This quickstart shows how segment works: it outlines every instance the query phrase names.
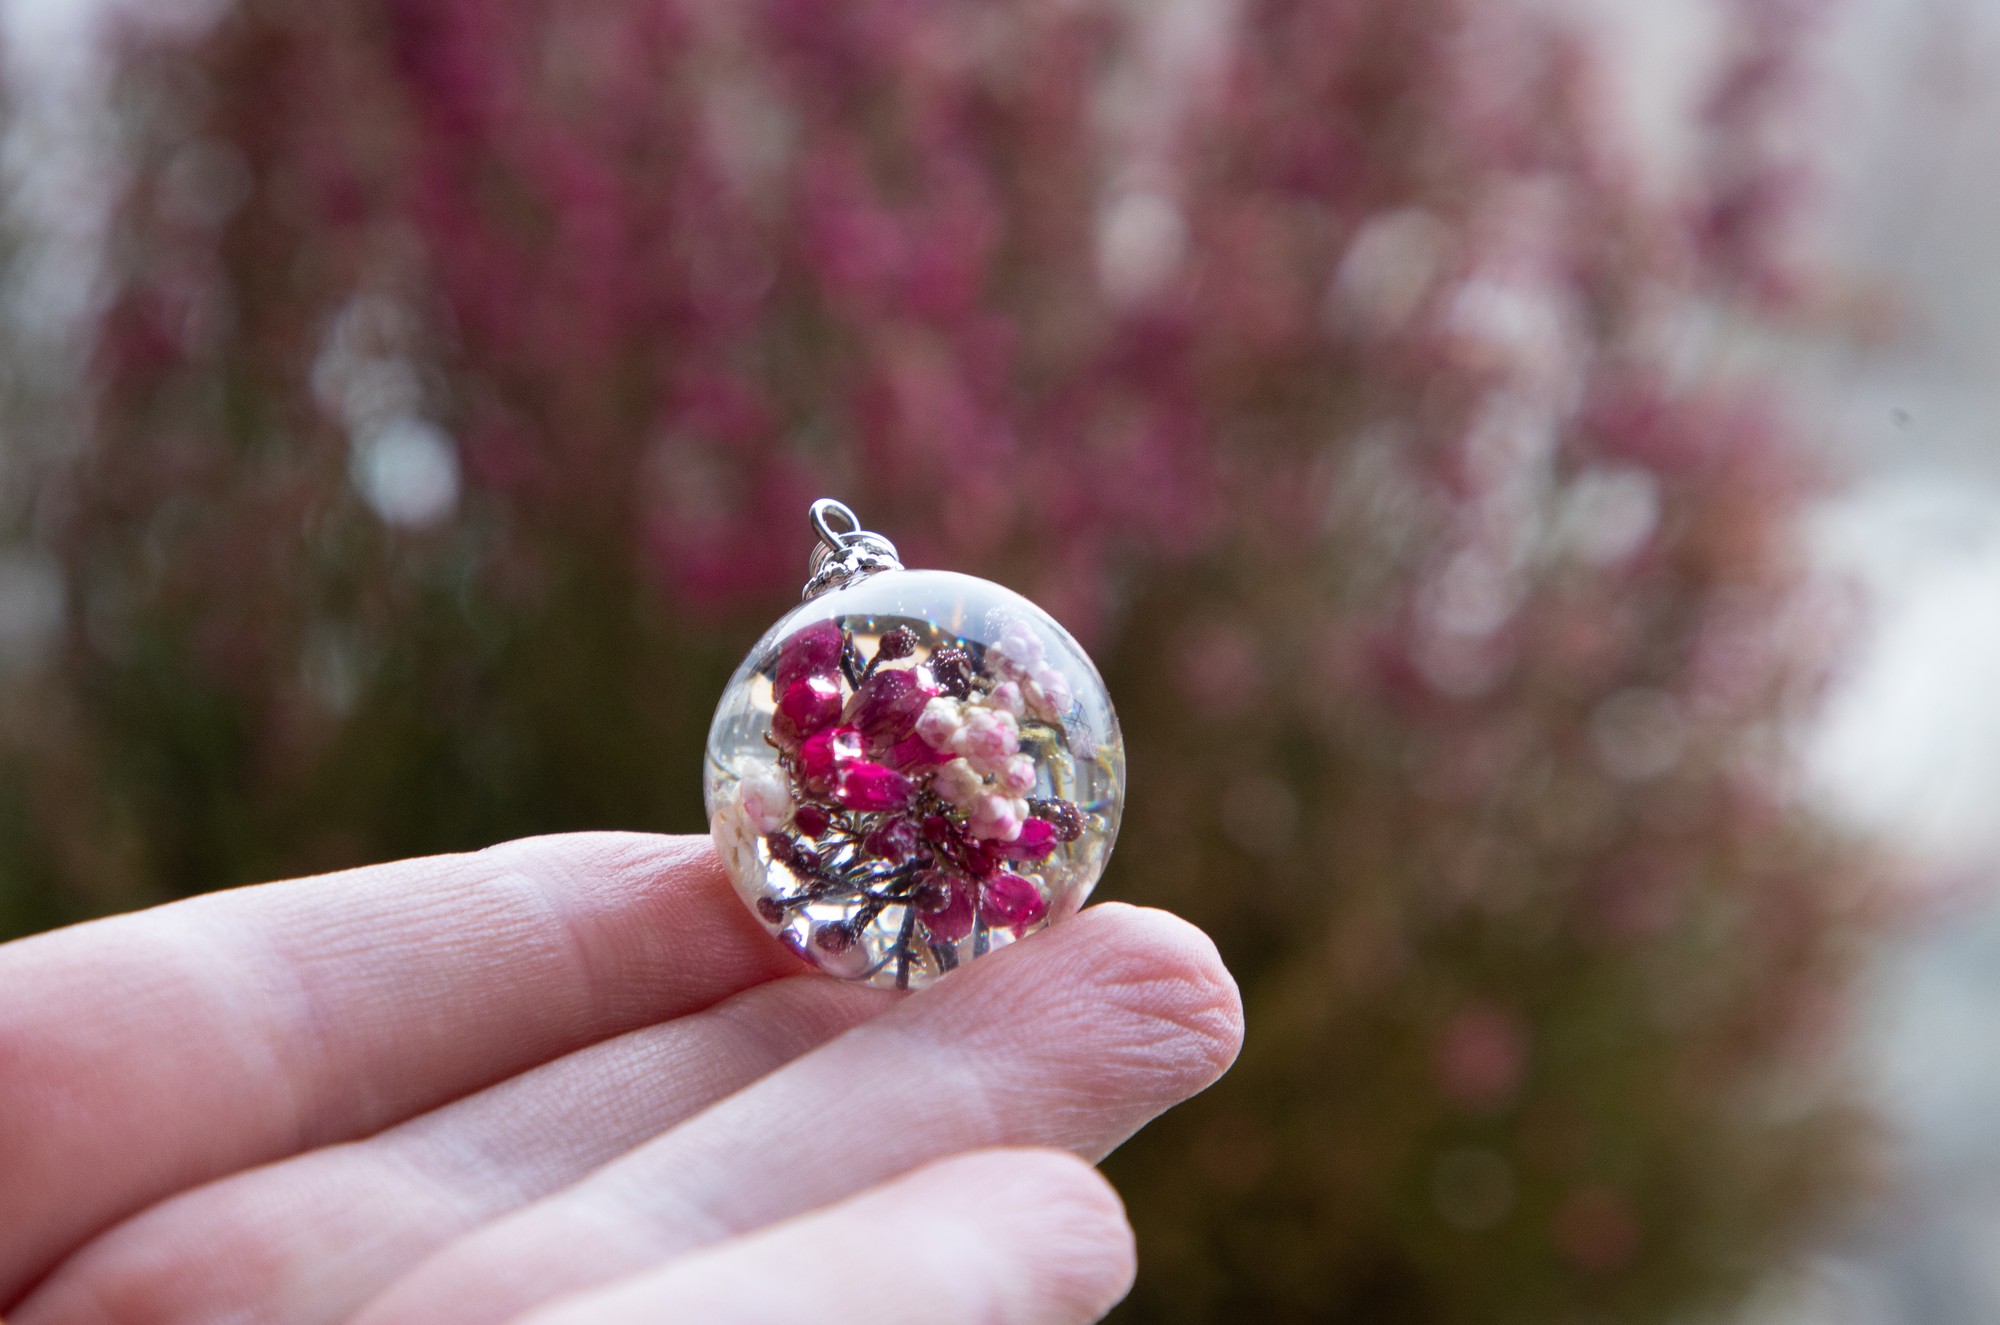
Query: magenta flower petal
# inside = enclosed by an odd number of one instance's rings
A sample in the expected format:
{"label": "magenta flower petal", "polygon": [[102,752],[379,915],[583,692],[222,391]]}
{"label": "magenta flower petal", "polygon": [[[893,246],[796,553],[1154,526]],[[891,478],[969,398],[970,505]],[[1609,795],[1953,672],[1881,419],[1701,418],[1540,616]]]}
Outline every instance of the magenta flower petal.
{"label": "magenta flower petal", "polygon": [[837,621],[827,620],[804,628],[787,638],[781,646],[774,681],[774,690],[782,695],[799,681],[815,676],[837,676],[842,646],[842,634]]}
{"label": "magenta flower petal", "polygon": [[955,943],[965,938],[972,930],[975,912],[972,889],[968,884],[933,873],[919,889],[913,902],[932,941],[944,943]]}
{"label": "magenta flower petal", "polygon": [[930,746],[921,736],[913,733],[888,748],[882,755],[882,762],[891,767],[911,771],[920,771],[949,762],[954,756],[948,751],[939,751]]}
{"label": "magenta flower petal", "polygon": [[798,755],[798,768],[801,779],[810,787],[822,789],[830,787],[845,766],[861,758],[861,743],[859,733],[849,726],[824,728],[801,744]]}
{"label": "magenta flower petal", "polygon": [[982,881],[980,914],[991,926],[1012,928],[1017,935],[1046,916],[1048,909],[1047,901],[1033,883],[1018,875],[1002,872]]}
{"label": "magenta flower petal", "polygon": [[795,681],[782,692],[773,721],[773,730],[782,742],[795,743],[814,734],[838,721],[842,709],[840,684],[833,675],[818,674],[804,677]]}
{"label": "magenta flower petal", "polygon": [[917,854],[921,840],[917,825],[908,818],[894,818],[883,823],[868,834],[863,841],[863,848],[871,856],[892,864],[900,864]]}
{"label": "magenta flower petal", "polygon": [[998,845],[999,854],[1008,859],[1015,860],[1040,861],[1051,854],[1059,843],[1059,835],[1054,824],[1039,818],[1029,818],[1022,823],[1020,834],[1014,841]]}
{"label": "magenta flower petal", "polygon": [[967,873],[975,878],[983,879],[999,868],[999,859],[988,843],[961,837],[957,857]]}
{"label": "magenta flower petal", "polygon": [[878,669],[865,681],[849,703],[845,720],[859,729],[872,748],[893,745],[911,735],[918,717],[937,692],[923,682],[912,669]]}
{"label": "magenta flower petal", "polygon": [[916,798],[916,786],[910,779],[891,769],[870,761],[857,761],[846,765],[841,769],[834,794],[839,803],[850,810],[870,812],[906,809]]}

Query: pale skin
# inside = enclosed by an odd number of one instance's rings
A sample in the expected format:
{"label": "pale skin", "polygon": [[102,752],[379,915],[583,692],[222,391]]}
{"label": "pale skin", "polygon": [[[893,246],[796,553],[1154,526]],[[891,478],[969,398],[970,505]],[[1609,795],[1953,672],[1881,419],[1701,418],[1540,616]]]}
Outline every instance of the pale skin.
{"label": "pale skin", "polygon": [[745,912],[703,838],[583,833],[226,892],[0,945],[0,1314],[11,1325],[623,1325],[627,1322],[1066,1325],[1098,1319],[1130,1287],[1136,1254],[1119,1198],[1090,1165],[1157,1114],[1216,1080],[1236,1055],[1243,1023],[1235,985],[1200,932],[1161,912],[1103,904],[906,997],[809,974]]}

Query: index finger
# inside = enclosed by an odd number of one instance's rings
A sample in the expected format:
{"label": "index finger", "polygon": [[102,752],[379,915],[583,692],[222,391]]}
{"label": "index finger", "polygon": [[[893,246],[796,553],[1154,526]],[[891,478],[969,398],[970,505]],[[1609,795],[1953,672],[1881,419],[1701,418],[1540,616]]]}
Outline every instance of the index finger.
{"label": "index finger", "polygon": [[196,1182],[377,1129],[601,1039],[698,1009],[797,966],[739,904],[705,838],[603,833],[531,839],[468,855],[423,859],[220,893],[0,946],[0,1306],[14,1301],[63,1254],[113,1221]]}

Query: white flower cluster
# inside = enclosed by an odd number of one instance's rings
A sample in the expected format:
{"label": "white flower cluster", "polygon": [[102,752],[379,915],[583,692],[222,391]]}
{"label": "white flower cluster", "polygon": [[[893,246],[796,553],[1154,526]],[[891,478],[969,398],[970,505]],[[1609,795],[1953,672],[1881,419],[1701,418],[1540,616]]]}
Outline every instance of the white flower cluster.
{"label": "white flower cluster", "polygon": [[762,879],[764,865],[757,851],[761,835],[745,808],[742,784],[731,782],[723,785],[717,792],[717,801],[711,819],[711,837],[721,854],[729,876],[741,892],[749,887],[750,881]]}
{"label": "white flower cluster", "polygon": [[1071,707],[1073,695],[1068,679],[1056,665],[1047,659],[1044,642],[1026,622],[1014,621],[1005,626],[998,640],[987,647],[986,661],[1004,680],[1001,688],[1011,685],[1017,688],[1027,712],[1047,723],[1060,725]]}
{"label": "white flower cluster", "polygon": [[759,894],[754,883],[763,879],[764,863],[759,851],[762,838],[787,826],[793,809],[789,782],[783,770],[739,763],[736,768],[737,776],[719,787],[710,826],[712,837],[737,888],[754,904]]}
{"label": "white flower cluster", "polygon": [[1018,838],[1030,811],[1025,796],[1035,785],[1034,759],[1019,752],[1019,717],[1024,701],[1019,685],[1004,681],[989,693],[964,701],[943,697],[933,698],[918,719],[917,732],[932,749],[955,756],[936,771],[931,786],[936,795],[966,813],[968,826],[975,837],[1011,842]]}
{"label": "white flower cluster", "polygon": [[770,834],[783,828],[790,821],[793,805],[792,793],[786,775],[780,767],[756,770],[746,776],[741,782],[741,802],[744,813],[759,835]]}

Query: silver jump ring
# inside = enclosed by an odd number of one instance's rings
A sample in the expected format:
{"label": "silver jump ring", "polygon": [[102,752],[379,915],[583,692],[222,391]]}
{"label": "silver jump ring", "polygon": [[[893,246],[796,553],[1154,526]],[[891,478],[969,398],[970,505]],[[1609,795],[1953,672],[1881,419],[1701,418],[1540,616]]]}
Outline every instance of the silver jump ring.
{"label": "silver jump ring", "polygon": [[[865,532],[857,515],[841,501],[831,498],[822,498],[813,502],[810,509],[810,523],[823,544],[838,553]],[[832,521],[835,516],[847,525],[845,530],[834,529]]]}
{"label": "silver jump ring", "polygon": [[[812,503],[809,520],[819,540],[809,559],[809,577],[802,596],[808,600],[830,589],[883,570],[902,570],[895,546],[886,537],[865,529],[853,511],[837,499],[823,498]],[[843,529],[834,527],[837,523],[847,526]]]}

